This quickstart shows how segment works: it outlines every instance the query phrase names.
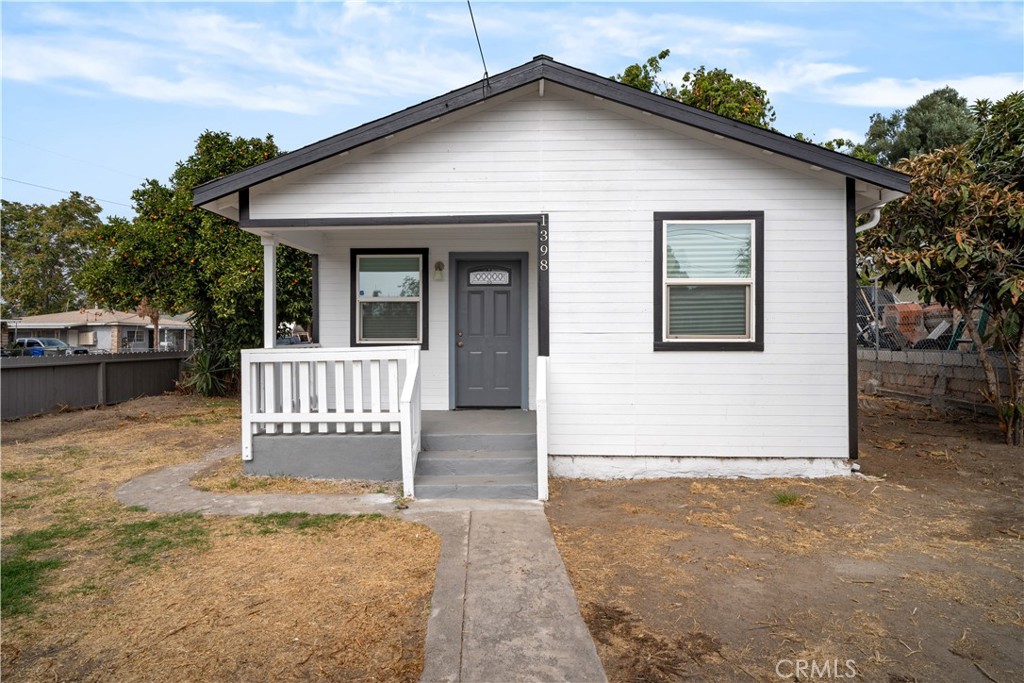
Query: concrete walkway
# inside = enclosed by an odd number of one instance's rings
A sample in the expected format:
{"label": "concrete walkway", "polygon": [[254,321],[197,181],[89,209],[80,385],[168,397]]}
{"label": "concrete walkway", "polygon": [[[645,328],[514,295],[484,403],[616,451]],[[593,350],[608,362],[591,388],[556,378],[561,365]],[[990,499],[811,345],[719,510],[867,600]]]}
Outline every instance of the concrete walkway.
{"label": "concrete walkway", "polygon": [[202,492],[189,487],[188,480],[206,465],[238,451],[234,446],[211,452],[203,461],[169,467],[137,478],[122,485],[115,494],[120,502],[166,513],[197,512],[209,515],[246,515],[278,512],[343,513],[384,513],[423,523],[440,535],[442,543],[427,634],[422,682],[501,683],[507,681],[606,681],[605,675],[580,612],[540,501],[458,500],[413,501],[408,509],[397,513],[387,495],[221,494]]}

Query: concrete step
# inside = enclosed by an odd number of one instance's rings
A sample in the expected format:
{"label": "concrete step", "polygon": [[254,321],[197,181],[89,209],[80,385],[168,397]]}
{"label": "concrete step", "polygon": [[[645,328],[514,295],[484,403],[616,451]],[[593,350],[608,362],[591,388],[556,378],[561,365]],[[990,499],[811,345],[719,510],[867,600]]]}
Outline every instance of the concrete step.
{"label": "concrete step", "polygon": [[536,475],[519,475],[503,474],[501,475],[422,475],[416,477],[415,492],[417,499],[537,499],[537,489]]}
{"label": "concrete step", "polygon": [[471,434],[459,433],[430,432],[424,431],[421,436],[421,446],[423,451],[516,451],[536,449],[537,439],[535,432],[512,433],[475,433]]}
{"label": "concrete step", "polygon": [[511,451],[423,451],[418,457],[416,471],[417,475],[464,475],[517,474],[528,475],[536,472],[537,460],[536,451],[523,450]]}

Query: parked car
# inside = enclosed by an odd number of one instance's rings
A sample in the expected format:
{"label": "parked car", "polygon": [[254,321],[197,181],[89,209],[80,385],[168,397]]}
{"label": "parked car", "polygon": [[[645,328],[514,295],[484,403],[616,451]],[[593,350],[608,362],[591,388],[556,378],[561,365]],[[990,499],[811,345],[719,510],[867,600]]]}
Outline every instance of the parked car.
{"label": "parked car", "polygon": [[47,338],[17,338],[12,347],[12,354],[24,356],[52,356],[71,355],[72,351],[71,347],[64,341],[54,338]]}
{"label": "parked car", "polygon": [[60,340],[51,338],[17,338],[11,348],[13,355],[28,356],[59,355],[64,355],[68,345]]}

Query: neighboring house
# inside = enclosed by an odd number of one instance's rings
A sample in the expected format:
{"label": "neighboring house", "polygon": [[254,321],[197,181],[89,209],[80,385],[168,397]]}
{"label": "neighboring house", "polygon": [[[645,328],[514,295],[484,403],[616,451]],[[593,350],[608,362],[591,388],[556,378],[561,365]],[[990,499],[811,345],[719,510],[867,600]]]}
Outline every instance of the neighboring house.
{"label": "neighboring house", "polygon": [[[149,319],[140,317],[133,313],[90,308],[58,313],[29,316],[7,321],[7,338],[11,341],[20,337],[51,337],[59,339],[71,345],[84,347],[93,352],[116,352],[148,350],[153,348],[153,324]],[[192,345],[192,326],[182,317],[163,316],[159,321],[160,347],[165,350],[189,350]]]}
{"label": "neighboring house", "polygon": [[[855,218],[909,191],[905,175],[778,134],[711,114],[539,56],[521,66],[195,189],[195,205],[227,217],[263,239],[269,298],[273,302],[274,245],[287,244],[315,254],[315,351],[249,351],[245,373],[243,457],[260,457],[260,438],[285,451],[289,439],[305,444],[364,408],[378,418],[395,390],[371,363],[332,376],[331,365],[392,344],[416,346],[419,354],[391,353],[412,369],[400,378],[401,410],[411,409],[402,465],[408,494],[419,449],[419,412],[474,407],[537,408],[539,497],[546,497],[546,471],[578,477],[829,475],[847,473],[857,453],[854,326]],[[265,346],[274,345],[274,306],[265,314]],[[341,412],[335,394],[348,397]]]}

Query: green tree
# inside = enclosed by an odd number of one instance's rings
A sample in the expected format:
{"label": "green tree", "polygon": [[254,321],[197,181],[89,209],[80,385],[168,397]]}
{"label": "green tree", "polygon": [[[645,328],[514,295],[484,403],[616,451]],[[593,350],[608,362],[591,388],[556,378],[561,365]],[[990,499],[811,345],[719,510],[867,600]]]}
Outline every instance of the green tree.
{"label": "green tree", "polygon": [[[880,225],[860,236],[862,253],[873,253],[877,273],[886,284],[914,288],[926,302],[934,301],[958,310],[977,351],[987,379],[987,399],[996,409],[1008,443],[1024,446],[1024,192],[1020,187],[1021,175],[1013,176],[1013,168],[1021,169],[1019,156],[1024,149],[1024,93],[1015,93],[993,106],[979,101],[974,110],[976,133],[965,143],[918,155],[897,164],[897,168],[911,175],[911,193],[885,207]],[[991,352],[1003,350],[1010,378],[1008,396],[1003,394]],[[990,335],[983,339],[973,316],[983,307],[994,321]]]}
{"label": "green tree", "polygon": [[903,159],[911,158],[919,154],[966,142],[977,130],[977,122],[967,105],[967,101],[952,87],[944,87],[924,96],[905,110],[897,110],[887,117],[877,113],[872,114],[864,145],[865,149],[876,156],[878,163],[891,166]]}
{"label": "green tree", "polygon": [[844,154],[865,161],[872,163],[877,163],[877,157],[862,144],[856,143],[849,139],[843,138],[836,138],[822,142],[818,142],[800,132],[792,136],[794,139],[809,143],[818,145],[827,149]]}
{"label": "green tree", "polygon": [[972,109],[978,128],[976,133],[968,142],[969,153],[976,162],[979,174],[991,182],[1016,190],[1024,190],[1024,92],[1016,92],[1009,95],[993,105],[988,99],[978,100]]}
{"label": "green tree", "polygon": [[[259,164],[281,153],[269,134],[265,139],[234,137],[227,133],[206,131],[199,138],[193,155],[178,164],[167,185],[150,179],[132,194],[137,216],[132,220],[112,219],[97,232],[96,253],[79,279],[83,287],[102,303],[114,307],[172,313],[189,312],[197,344],[192,378],[199,393],[216,394],[232,390],[236,381],[240,348],[259,346],[262,335],[263,280],[262,247],[257,236],[240,230],[234,222],[192,206],[192,190],[196,185]],[[309,255],[287,247],[278,247],[278,321],[309,323],[311,316],[311,260]]]}
{"label": "green tree", "polygon": [[616,81],[733,119],[764,128],[771,128],[776,116],[765,90],[753,82],[737,78],[724,69],[708,69],[703,65],[693,71],[686,72],[678,86],[658,78],[662,68],[662,62],[670,56],[670,50],[666,49],[643,62],[628,66],[622,73],[613,77]]}
{"label": "green tree", "polygon": [[53,205],[29,205],[3,200],[0,253],[2,251],[3,317],[52,313],[78,308],[84,303],[83,292],[72,282],[88,256],[91,234],[102,222],[99,215],[102,209],[92,198],[73,192],[69,197]]}

